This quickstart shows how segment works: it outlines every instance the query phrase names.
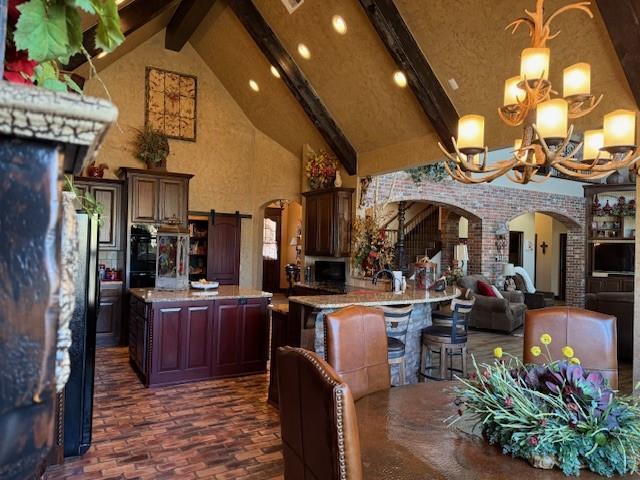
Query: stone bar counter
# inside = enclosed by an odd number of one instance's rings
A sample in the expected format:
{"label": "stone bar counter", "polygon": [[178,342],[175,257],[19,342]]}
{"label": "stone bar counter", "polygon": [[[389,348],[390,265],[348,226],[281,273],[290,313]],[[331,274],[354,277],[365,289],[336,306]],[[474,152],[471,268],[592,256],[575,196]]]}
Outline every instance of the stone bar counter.
{"label": "stone bar counter", "polygon": [[200,290],[168,291],[153,289],[131,289],[129,312],[129,344],[130,362],[146,386],[157,386],[257,373],[266,371],[269,323],[267,309],[273,294],[226,284],[214,290],[204,291]]}
{"label": "stone bar counter", "polygon": [[[406,378],[409,383],[417,383],[420,363],[421,341],[421,333],[424,328],[432,324],[431,313],[433,303],[450,301],[460,295],[460,290],[456,288],[450,288],[443,292],[438,292],[409,289],[404,293],[400,294],[370,290],[362,290],[340,295],[294,296],[289,298],[289,316],[290,328],[295,329],[300,332],[300,346],[311,350],[315,350],[319,355],[324,356],[324,315],[338,309],[352,305],[375,307],[380,306],[413,305],[413,309],[406,338]],[[392,381],[396,382],[398,377],[398,365],[392,365]]]}

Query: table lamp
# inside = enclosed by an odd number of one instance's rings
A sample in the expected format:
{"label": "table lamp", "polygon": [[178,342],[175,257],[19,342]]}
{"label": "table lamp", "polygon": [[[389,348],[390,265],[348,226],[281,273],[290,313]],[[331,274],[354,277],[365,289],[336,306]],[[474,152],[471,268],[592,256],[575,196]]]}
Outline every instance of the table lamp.
{"label": "table lamp", "polygon": [[505,281],[504,290],[509,291],[514,291],[516,287],[515,282],[513,278],[516,275],[514,263],[505,263],[503,270],[503,276],[505,277]]}

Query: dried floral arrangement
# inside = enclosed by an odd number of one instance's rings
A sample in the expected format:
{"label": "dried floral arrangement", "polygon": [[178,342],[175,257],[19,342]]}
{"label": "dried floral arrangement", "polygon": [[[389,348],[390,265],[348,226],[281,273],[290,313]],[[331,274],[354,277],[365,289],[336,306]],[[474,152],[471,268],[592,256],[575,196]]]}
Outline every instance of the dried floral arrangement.
{"label": "dried floral arrangement", "polygon": [[135,157],[142,162],[146,164],[149,169],[166,169],[166,160],[170,152],[169,142],[167,136],[147,126],[143,130],[138,130],[134,140],[135,153]]}
{"label": "dried floral arrangement", "polygon": [[308,158],[305,167],[305,174],[309,182],[310,188],[314,190],[333,187],[338,167],[338,162],[335,156],[324,150],[320,150],[319,154],[311,154]]}
{"label": "dried floral arrangement", "polygon": [[389,268],[393,261],[394,255],[394,247],[387,236],[385,231],[374,216],[367,216],[363,218],[356,217],[353,222],[352,233],[353,242],[352,257],[354,267],[362,272],[365,276],[370,277],[382,269]]}
{"label": "dried floral arrangement", "polygon": [[565,475],[578,475],[583,467],[604,476],[632,474],[638,472],[640,465],[640,405],[634,397],[620,395],[609,387],[608,383],[599,372],[588,372],[582,367],[571,346],[565,346],[562,350],[565,359],[553,361],[548,346],[552,341],[550,334],[543,334],[540,338],[541,346],[531,347],[532,356],[546,356],[546,363],[526,366],[518,358],[508,354],[498,347],[494,351],[497,360],[493,365],[485,364],[477,365],[474,360],[475,371],[469,379],[459,380],[463,384],[457,391],[458,416],[453,416],[452,425],[462,418],[474,420],[489,443],[500,447],[504,454],[526,459],[536,467],[550,469],[558,466]]}

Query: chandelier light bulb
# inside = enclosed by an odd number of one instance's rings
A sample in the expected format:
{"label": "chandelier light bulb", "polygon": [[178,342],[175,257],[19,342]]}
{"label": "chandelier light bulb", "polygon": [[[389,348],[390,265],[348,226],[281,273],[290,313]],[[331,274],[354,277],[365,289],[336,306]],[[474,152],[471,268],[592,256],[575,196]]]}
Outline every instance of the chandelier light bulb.
{"label": "chandelier light bulb", "polygon": [[604,132],[601,128],[597,130],[588,130],[584,132],[583,158],[586,160],[594,160],[599,154],[601,159],[607,159],[611,156],[606,152],[600,150],[604,147]]}
{"label": "chandelier light bulb", "polygon": [[630,110],[618,109],[604,116],[604,148],[627,147],[631,147],[635,145],[636,122],[636,112]]}
{"label": "chandelier light bulb", "polygon": [[459,119],[458,126],[457,146],[462,152],[463,149],[472,150],[484,150],[484,130],[485,118],[480,115],[465,115]]}
{"label": "chandelier light bulb", "polygon": [[566,98],[575,95],[590,95],[591,91],[591,66],[587,63],[578,63],[564,69],[563,74],[563,96]]}
{"label": "chandelier light bulb", "polygon": [[249,85],[252,91],[253,90],[255,92],[259,92],[260,88],[258,84],[255,80],[251,79],[250,81],[249,79]]}
{"label": "chandelier light bulb", "polygon": [[346,22],[342,16],[338,15],[334,15],[332,19],[332,25],[335,31],[341,35],[343,35],[347,33],[347,26]]}
{"label": "chandelier light bulb", "polygon": [[536,126],[541,137],[545,139],[563,139],[567,136],[568,128],[568,104],[566,100],[562,99],[553,99],[541,103],[537,106],[536,119]]}
{"label": "chandelier light bulb", "polygon": [[272,65],[270,68],[270,71],[272,75],[276,78],[280,79],[281,77],[280,73],[279,72],[276,67]]}
{"label": "chandelier light bulb", "polygon": [[505,81],[504,94],[504,106],[515,105],[524,100],[526,95],[525,91],[518,86],[521,80],[520,76],[516,76],[510,78]]}
{"label": "chandelier light bulb", "polygon": [[548,48],[526,48],[522,51],[521,58],[520,79],[530,81],[543,79],[547,81],[549,73],[550,51]]}

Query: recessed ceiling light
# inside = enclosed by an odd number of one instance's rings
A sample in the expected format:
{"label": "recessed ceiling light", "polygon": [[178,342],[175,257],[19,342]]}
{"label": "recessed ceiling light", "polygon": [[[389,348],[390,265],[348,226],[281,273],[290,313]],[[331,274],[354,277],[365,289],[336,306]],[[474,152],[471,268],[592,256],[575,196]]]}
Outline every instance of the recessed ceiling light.
{"label": "recessed ceiling light", "polygon": [[270,68],[270,71],[273,76],[279,79],[281,76],[279,72],[276,67],[272,65]]}
{"label": "recessed ceiling light", "polygon": [[338,15],[334,15],[332,19],[332,24],[335,31],[340,34],[343,35],[347,33],[347,26],[346,22],[342,16]]}
{"label": "recessed ceiling light", "polygon": [[99,59],[101,59],[107,56],[109,52],[103,51],[99,53],[96,58]]}
{"label": "recessed ceiling light", "polygon": [[258,84],[255,80],[251,79],[249,82],[249,85],[251,89],[255,92],[259,92],[260,88]]}
{"label": "recessed ceiling light", "polygon": [[396,71],[393,76],[393,79],[397,86],[404,88],[406,87],[408,82],[407,81],[406,75],[401,71]]}
{"label": "recessed ceiling light", "polygon": [[305,44],[301,43],[298,46],[298,52],[300,56],[307,60],[311,58],[311,53],[309,49]]}

